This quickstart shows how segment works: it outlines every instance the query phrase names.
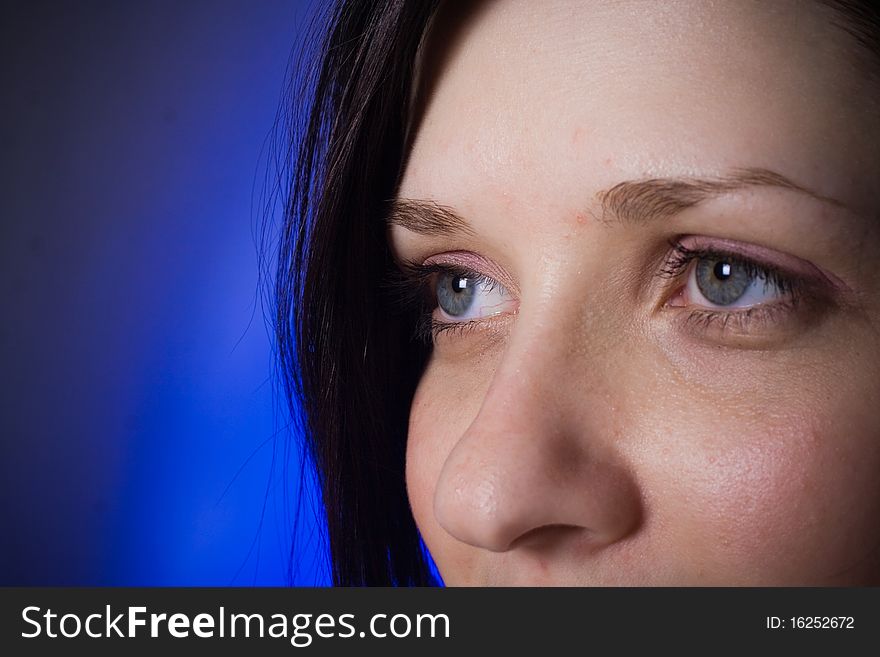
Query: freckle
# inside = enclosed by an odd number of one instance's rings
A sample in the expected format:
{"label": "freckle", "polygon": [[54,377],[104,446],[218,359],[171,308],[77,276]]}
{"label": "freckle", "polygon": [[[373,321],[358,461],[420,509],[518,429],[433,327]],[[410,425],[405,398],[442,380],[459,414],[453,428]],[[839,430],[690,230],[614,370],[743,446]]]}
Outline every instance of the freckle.
{"label": "freckle", "polygon": [[611,166],[612,162],[612,157],[606,157],[604,160],[604,164],[607,166]]}

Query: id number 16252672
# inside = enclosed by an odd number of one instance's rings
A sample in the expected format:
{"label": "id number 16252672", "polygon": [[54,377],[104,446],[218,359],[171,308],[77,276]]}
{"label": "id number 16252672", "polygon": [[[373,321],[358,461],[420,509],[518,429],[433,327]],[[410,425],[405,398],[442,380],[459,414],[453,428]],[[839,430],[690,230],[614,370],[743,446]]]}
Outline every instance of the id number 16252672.
{"label": "id number 16252672", "polygon": [[766,616],[766,629],[854,629],[854,617],[850,616],[794,616],[786,618],[775,616]]}

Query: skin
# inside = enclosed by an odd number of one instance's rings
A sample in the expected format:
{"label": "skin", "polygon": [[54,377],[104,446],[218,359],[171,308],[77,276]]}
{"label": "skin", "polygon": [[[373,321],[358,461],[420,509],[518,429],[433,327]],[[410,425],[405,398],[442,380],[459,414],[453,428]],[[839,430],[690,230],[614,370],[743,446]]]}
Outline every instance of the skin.
{"label": "skin", "polygon": [[[459,262],[498,281],[510,294],[500,311],[466,330],[440,333],[412,404],[407,453],[407,487],[414,517],[447,585],[844,585],[880,583],[880,273],[878,95],[855,43],[819,4],[682,1],[655,3],[540,2],[507,0],[473,5],[464,14],[443,10],[428,41],[420,109],[399,198],[435,201],[461,215],[473,232],[424,235],[395,224],[389,235],[396,257],[412,261]],[[683,291],[693,268],[672,278],[659,275],[675,241],[691,237],[710,245],[724,243],[800,269],[809,290],[794,308],[766,301],[761,321],[699,321],[701,302]],[[774,170],[815,195],[780,186],[746,185],[659,219],[619,221],[602,214],[602,192],[623,181],[670,177],[720,179],[739,166]]]}

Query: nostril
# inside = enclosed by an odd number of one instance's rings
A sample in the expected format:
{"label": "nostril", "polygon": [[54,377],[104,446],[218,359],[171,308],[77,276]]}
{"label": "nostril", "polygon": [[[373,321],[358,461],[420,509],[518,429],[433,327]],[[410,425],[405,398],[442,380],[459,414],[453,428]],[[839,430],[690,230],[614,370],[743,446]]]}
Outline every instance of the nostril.
{"label": "nostril", "polygon": [[546,550],[555,544],[565,542],[576,538],[581,539],[588,539],[593,532],[587,528],[579,526],[562,524],[547,524],[529,530],[513,540],[508,546],[508,550],[519,549]]}

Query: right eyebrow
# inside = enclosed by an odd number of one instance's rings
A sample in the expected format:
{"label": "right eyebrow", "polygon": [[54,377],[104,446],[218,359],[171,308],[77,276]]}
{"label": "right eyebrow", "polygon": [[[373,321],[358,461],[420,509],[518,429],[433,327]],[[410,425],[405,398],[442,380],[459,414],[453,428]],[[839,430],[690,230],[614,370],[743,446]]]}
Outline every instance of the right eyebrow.
{"label": "right eyebrow", "polygon": [[391,206],[387,221],[388,226],[399,226],[413,232],[424,235],[451,235],[474,236],[476,231],[459,215],[452,209],[433,201],[402,198],[396,198],[391,202]]}

